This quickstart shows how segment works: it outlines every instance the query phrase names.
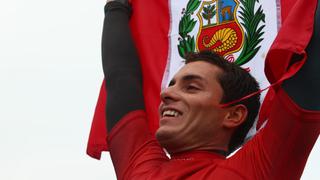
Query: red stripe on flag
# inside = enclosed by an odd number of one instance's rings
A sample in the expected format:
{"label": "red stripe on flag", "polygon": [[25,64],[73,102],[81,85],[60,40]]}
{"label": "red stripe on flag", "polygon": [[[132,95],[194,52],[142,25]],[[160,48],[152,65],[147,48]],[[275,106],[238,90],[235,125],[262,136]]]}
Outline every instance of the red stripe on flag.
{"label": "red stripe on flag", "polygon": [[170,21],[169,12],[168,1],[164,0],[153,1],[135,0],[133,3],[133,14],[131,22],[132,33],[139,53],[142,66],[144,88],[143,86],[144,93],[147,116],[149,120],[149,128],[153,133],[158,127],[159,122],[158,111],[158,106],[160,102],[160,96],[161,84],[168,57],[169,41],[168,37]]}
{"label": "red stripe on flag", "polygon": [[107,149],[106,139],[107,139],[107,133],[106,120],[105,122],[106,116],[105,112],[106,106],[106,101],[107,95],[105,86],[105,82],[104,80],[101,86],[99,96],[95,110],[95,111],[91,127],[91,129],[87,146],[87,154],[92,157],[98,159],[100,159],[102,151],[106,151]]}

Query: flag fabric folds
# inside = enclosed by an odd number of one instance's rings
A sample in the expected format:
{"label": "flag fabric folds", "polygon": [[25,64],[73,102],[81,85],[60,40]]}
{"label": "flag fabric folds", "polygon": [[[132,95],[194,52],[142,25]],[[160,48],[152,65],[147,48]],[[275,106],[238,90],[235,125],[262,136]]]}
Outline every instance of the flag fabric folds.
{"label": "flag fabric folds", "polygon": [[[160,90],[165,88],[168,82],[184,63],[184,57],[186,53],[209,49],[220,54],[230,61],[240,65],[257,78],[262,88],[269,86],[267,79],[272,83],[278,82],[294,74],[304,62],[292,66],[288,74],[289,60],[295,54],[302,55],[304,60],[306,55],[304,50],[312,36],[313,18],[317,0],[311,0],[307,3],[303,0],[272,0],[268,1],[248,0],[182,0],[178,1],[166,0],[149,1],[139,0],[132,0],[132,6],[133,12],[130,23],[132,33],[140,58],[143,74],[143,88],[147,115],[151,132],[155,132],[158,127],[158,106],[160,102]],[[107,94],[107,88],[103,82],[101,87],[88,141],[87,154],[99,160],[102,152],[108,150],[106,139],[107,137],[105,109]],[[268,108],[272,103],[272,89],[268,94],[260,115],[259,126],[267,119]],[[296,22],[303,17],[302,21]],[[264,73],[265,68],[267,78]]]}

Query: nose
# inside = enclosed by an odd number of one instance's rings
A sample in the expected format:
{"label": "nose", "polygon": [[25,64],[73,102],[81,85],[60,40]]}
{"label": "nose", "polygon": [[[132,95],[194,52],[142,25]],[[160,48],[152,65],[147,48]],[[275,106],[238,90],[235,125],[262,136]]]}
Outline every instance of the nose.
{"label": "nose", "polygon": [[179,96],[177,92],[174,87],[175,86],[170,86],[168,87],[163,90],[162,91],[160,94],[161,101],[166,104],[177,101],[179,98]]}

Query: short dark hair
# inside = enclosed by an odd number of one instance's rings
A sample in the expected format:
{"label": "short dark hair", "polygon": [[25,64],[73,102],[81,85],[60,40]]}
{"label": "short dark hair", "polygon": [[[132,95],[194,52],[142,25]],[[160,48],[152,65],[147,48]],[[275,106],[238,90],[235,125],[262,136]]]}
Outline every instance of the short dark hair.
{"label": "short dark hair", "polygon": [[[221,56],[213,52],[209,51],[203,51],[195,53],[191,53],[186,56],[186,64],[197,61],[204,61],[217,66],[224,71],[218,76],[218,80],[223,90],[223,95],[222,99],[220,103],[228,103],[239,99],[252,93],[259,91],[259,86],[255,78],[252,76],[245,70],[236,64],[226,60]],[[260,92],[252,97],[244,99],[232,105],[241,104],[245,105],[248,110],[248,114],[245,120],[234,132],[231,137],[228,147],[228,154],[232,153],[236,149],[243,144],[245,138],[248,132],[252,126],[259,111],[260,105]]]}

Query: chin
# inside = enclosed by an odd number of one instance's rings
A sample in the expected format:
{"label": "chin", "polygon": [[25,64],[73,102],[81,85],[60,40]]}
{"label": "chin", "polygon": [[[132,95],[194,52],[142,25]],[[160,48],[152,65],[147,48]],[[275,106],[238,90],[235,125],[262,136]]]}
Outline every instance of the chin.
{"label": "chin", "polygon": [[169,128],[161,126],[162,127],[159,127],[155,134],[157,140],[158,140],[162,147],[166,148],[167,145],[170,140],[172,140],[172,137],[174,137],[174,131]]}
{"label": "chin", "polygon": [[177,151],[178,147],[180,147],[179,142],[182,143],[175,138],[178,134],[177,131],[171,128],[167,127],[160,127],[156,132],[155,134],[156,138],[161,146],[166,149],[169,153],[173,153]]}
{"label": "chin", "polygon": [[156,138],[159,142],[163,140],[167,139],[171,136],[168,135],[170,134],[167,129],[163,127],[159,127],[155,133]]}

